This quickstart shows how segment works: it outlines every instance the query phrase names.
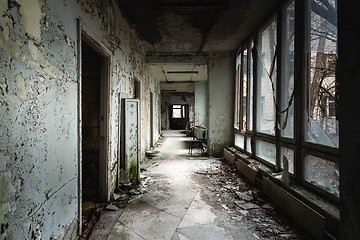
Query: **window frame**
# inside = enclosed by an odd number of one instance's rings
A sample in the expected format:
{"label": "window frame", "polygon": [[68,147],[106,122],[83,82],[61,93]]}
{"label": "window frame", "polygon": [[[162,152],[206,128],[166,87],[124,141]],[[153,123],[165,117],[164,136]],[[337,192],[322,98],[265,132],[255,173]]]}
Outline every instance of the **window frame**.
{"label": "window frame", "polygon": [[[289,148],[294,151],[294,173],[289,173],[290,177],[293,181],[334,201],[339,203],[339,197],[305,180],[305,158],[306,154],[322,158],[338,166],[339,162],[339,148],[319,144],[305,141],[305,124],[303,120],[305,114],[306,84],[309,75],[306,63],[306,52],[309,42],[307,42],[309,38],[310,32],[306,26],[309,22],[311,17],[310,10],[309,1],[293,0],[289,0],[285,4],[281,4],[275,14],[269,18],[254,32],[250,36],[240,47],[237,56],[242,53],[246,48],[248,52],[247,59],[247,83],[246,130],[242,131],[238,125],[238,129],[234,128],[234,133],[244,135],[244,144],[242,147],[234,146],[251,157],[277,171],[281,170],[281,147]],[[283,76],[282,74],[284,63],[282,58],[283,50],[283,37],[286,34],[282,31],[287,31],[283,22],[287,15],[286,11],[293,3],[295,4],[294,21],[295,34],[294,39],[294,94],[292,102],[293,106],[293,138],[289,137],[281,136],[281,131],[275,125],[276,130],[274,135],[264,133],[257,130],[257,114],[258,101],[257,97],[259,88],[258,69],[258,59],[257,54],[253,55],[253,51],[250,48],[252,41],[257,48],[258,38],[258,33],[276,19],[277,23],[277,38],[276,89],[276,101],[278,106],[282,106],[282,89],[281,84]],[[276,145],[276,163],[275,165],[257,156],[256,141],[264,141]],[[252,81],[253,86],[251,95],[249,85],[250,64],[253,64],[252,69]],[[275,109],[275,124],[277,124],[279,119],[278,109]],[[250,95],[252,98],[252,118],[248,118],[250,114]],[[250,138],[251,144],[251,152],[247,147],[247,139]],[[239,90],[240,102],[242,107],[242,89]],[[252,130],[248,129],[250,119],[252,120]],[[242,109],[239,110],[239,118],[242,113]],[[244,82],[241,78],[239,82]],[[242,78],[242,72],[239,77]],[[252,63],[249,59],[252,58]]]}

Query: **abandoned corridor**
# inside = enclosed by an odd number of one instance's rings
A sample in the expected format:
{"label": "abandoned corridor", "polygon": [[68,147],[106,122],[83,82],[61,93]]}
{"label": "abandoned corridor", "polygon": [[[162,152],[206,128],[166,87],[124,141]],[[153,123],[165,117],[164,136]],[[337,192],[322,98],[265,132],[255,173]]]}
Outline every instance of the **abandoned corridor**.
{"label": "abandoned corridor", "polygon": [[138,195],[134,195],[125,207],[115,211],[104,211],[96,226],[91,239],[144,239],[148,240],[155,239],[227,240],[234,239],[303,239],[296,230],[291,226],[282,213],[275,209],[255,186],[250,185],[231,167],[217,158],[206,157],[202,156],[199,149],[194,149],[193,156],[188,155],[188,143],[191,138],[186,136],[179,131],[165,131],[159,145],[156,149],[160,151],[157,157],[146,159],[142,165],[141,182]]}

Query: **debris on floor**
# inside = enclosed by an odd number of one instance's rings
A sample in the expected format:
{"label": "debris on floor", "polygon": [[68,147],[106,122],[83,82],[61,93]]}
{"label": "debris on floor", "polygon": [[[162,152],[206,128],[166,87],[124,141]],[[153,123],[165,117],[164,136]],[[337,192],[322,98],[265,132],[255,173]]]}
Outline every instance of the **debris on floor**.
{"label": "debris on floor", "polygon": [[230,217],[230,221],[237,222],[244,221],[248,221],[250,226],[254,226],[254,236],[259,239],[300,239],[297,234],[298,230],[297,225],[290,221],[283,212],[274,207],[261,190],[252,185],[241,177],[235,168],[229,165],[226,160],[221,162],[218,166],[211,166],[207,169],[195,172],[197,176],[203,178],[207,186],[202,192],[211,203],[213,205],[226,210]]}

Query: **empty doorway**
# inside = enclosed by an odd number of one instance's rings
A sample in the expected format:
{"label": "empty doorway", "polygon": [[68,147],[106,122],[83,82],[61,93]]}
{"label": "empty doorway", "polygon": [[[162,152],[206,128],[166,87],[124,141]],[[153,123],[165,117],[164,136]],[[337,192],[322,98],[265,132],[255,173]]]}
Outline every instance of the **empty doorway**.
{"label": "empty doorway", "polygon": [[111,79],[111,53],[79,20],[79,107],[78,105],[79,113],[79,232],[81,233],[83,225],[83,216],[85,217],[83,210],[84,202],[88,206],[96,203],[109,201],[110,193],[108,179],[109,172],[108,168],[110,129],[111,129],[109,116],[111,111],[110,99]]}
{"label": "empty doorway", "polygon": [[153,147],[154,145],[154,99],[153,92],[150,92],[150,147]]}
{"label": "empty doorway", "polygon": [[82,201],[85,202],[90,201],[95,203],[100,201],[100,159],[103,160],[100,154],[101,148],[101,139],[100,137],[102,128],[100,120],[101,116],[101,105],[102,101],[101,96],[101,67],[102,57],[85,42],[82,42],[81,46],[82,48],[82,89],[81,93],[82,119]]}
{"label": "empty doorway", "polygon": [[175,104],[169,106],[169,111],[170,117],[169,115],[170,123],[170,129],[175,130],[183,130],[187,129],[187,126],[189,122],[189,105],[187,104]]}

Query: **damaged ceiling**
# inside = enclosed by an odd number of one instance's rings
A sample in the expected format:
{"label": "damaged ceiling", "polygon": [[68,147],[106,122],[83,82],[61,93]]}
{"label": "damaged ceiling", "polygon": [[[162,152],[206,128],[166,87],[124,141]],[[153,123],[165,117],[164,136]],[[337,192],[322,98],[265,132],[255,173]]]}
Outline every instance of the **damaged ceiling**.
{"label": "damaged ceiling", "polygon": [[143,42],[148,54],[159,53],[173,53],[196,52],[221,51],[232,51],[237,50],[241,42],[245,40],[251,33],[254,28],[259,26],[279,4],[281,0],[188,0],[115,0],[122,12]]}

